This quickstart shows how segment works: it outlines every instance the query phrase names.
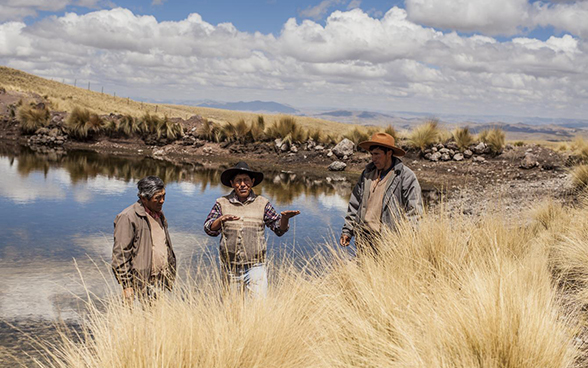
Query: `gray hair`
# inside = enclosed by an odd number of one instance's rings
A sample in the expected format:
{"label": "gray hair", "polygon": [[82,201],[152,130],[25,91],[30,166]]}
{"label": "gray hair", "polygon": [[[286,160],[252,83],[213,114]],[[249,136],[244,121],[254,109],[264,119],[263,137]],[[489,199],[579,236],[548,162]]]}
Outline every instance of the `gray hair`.
{"label": "gray hair", "polygon": [[138,197],[141,198],[150,199],[158,192],[164,189],[165,185],[163,181],[159,177],[155,176],[147,176],[139,181],[137,184],[138,192]]}

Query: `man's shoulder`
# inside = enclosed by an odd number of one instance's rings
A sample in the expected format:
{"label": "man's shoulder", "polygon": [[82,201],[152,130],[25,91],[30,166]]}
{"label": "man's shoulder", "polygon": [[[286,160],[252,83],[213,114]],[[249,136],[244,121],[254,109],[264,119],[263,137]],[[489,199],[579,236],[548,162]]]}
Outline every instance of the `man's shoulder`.
{"label": "man's shoulder", "polygon": [[141,205],[137,202],[135,202],[123,210],[117,215],[117,219],[123,217],[136,217],[138,214],[138,210]]}

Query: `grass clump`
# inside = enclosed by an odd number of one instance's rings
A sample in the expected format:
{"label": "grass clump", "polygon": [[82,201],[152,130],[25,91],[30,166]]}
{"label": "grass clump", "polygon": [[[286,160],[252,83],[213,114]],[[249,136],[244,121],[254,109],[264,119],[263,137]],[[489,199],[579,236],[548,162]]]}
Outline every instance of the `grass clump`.
{"label": "grass clump", "polygon": [[273,125],[268,128],[265,132],[268,138],[275,139],[279,138],[286,142],[292,143],[299,142],[297,143],[305,142],[308,138],[308,132],[304,129],[297,123],[295,118],[287,116],[282,118],[277,122]]}
{"label": "grass clump", "polygon": [[572,182],[575,187],[579,189],[583,189],[587,187],[588,187],[588,164],[580,164],[582,165],[575,166],[572,170],[571,175],[572,173]]}
{"label": "grass clump", "polygon": [[474,143],[474,138],[470,132],[469,127],[466,127],[462,128],[458,128],[453,131],[453,140],[454,138],[456,144],[462,152],[463,151],[465,150]]}
{"label": "grass clump", "polygon": [[501,153],[504,149],[506,140],[505,139],[505,133],[502,129],[498,128],[494,128],[492,129],[484,130],[479,133],[479,140],[487,144],[490,149],[492,153],[497,154]]}
{"label": "grass clump", "polygon": [[48,122],[50,118],[50,114],[49,109],[45,106],[39,107],[22,105],[18,110],[18,118],[20,122],[20,129],[22,133],[27,134],[33,134],[38,129],[45,126]]}
{"label": "grass clump", "polygon": [[430,146],[439,141],[440,135],[440,130],[438,126],[438,120],[429,120],[429,121],[417,127],[409,134],[408,141],[409,145],[422,151],[423,151]]}
{"label": "grass clump", "polygon": [[363,128],[357,127],[356,126],[353,130],[345,134],[343,137],[348,139],[353,142],[356,146],[361,142],[369,140],[371,136],[370,133]]}
{"label": "grass clump", "polygon": [[571,146],[571,147],[575,154],[579,157],[581,161],[586,162],[588,162],[588,144],[584,138],[580,136],[578,136],[572,141]]}
{"label": "grass clump", "polygon": [[138,129],[144,138],[154,137],[157,141],[164,139],[168,141],[176,140],[184,135],[183,127],[180,123],[172,122],[166,115],[162,118],[156,115],[146,113],[140,120],[138,124]]}
{"label": "grass clump", "polygon": [[71,137],[81,140],[91,139],[100,133],[104,125],[103,120],[96,114],[91,112],[87,109],[76,107],[69,115],[66,120],[66,126]]}

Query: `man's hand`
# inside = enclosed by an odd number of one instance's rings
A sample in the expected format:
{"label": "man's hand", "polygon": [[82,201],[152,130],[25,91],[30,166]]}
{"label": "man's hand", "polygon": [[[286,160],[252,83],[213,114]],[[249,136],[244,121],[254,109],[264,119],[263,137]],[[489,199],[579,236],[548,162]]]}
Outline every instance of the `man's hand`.
{"label": "man's hand", "polygon": [[352,238],[345,234],[342,234],[340,240],[340,245],[344,247],[345,247],[349,246],[351,239]]}
{"label": "man's hand", "polygon": [[216,231],[220,230],[221,227],[224,222],[229,221],[235,221],[240,219],[240,217],[239,216],[231,215],[223,215],[221,216],[212,222],[211,227],[210,225],[211,230]]}
{"label": "man's hand", "polygon": [[239,216],[231,215],[223,215],[218,219],[221,220],[219,221],[223,223],[227,221],[235,221],[240,219],[240,217]]}
{"label": "man's hand", "polygon": [[301,213],[300,212],[299,210],[287,210],[281,212],[281,216],[287,218],[285,219],[289,219]]}
{"label": "man's hand", "polygon": [[131,287],[123,289],[123,291],[122,295],[125,302],[129,304],[132,304],[134,299],[134,289]]}
{"label": "man's hand", "polygon": [[281,212],[280,229],[284,232],[288,230],[289,226],[289,219],[301,213],[297,210],[287,210]]}

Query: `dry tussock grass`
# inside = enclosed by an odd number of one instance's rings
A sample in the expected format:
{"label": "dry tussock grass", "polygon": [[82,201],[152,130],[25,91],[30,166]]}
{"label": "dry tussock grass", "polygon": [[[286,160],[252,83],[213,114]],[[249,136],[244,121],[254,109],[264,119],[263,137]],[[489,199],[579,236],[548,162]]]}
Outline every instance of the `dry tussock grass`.
{"label": "dry tussock grass", "polygon": [[93,309],[85,342],[76,344],[67,339],[59,349],[53,351],[53,367],[141,367],[152,366],[261,367],[572,367],[582,359],[575,340],[584,324],[579,308],[588,304],[588,293],[583,292],[588,284],[588,217],[584,208],[569,209],[552,202],[537,207],[525,224],[507,223],[500,214],[473,219],[454,214],[427,214],[417,228],[401,223],[397,233],[385,233],[376,241],[381,251],[377,257],[363,257],[358,262],[347,260],[335,247],[330,255],[315,258],[300,270],[287,261],[274,269],[269,298],[262,300],[243,299],[222,293],[216,267],[204,266],[195,272],[194,278],[184,282],[172,293],[157,300],[151,308],[125,308],[117,297],[108,301],[104,312]]}
{"label": "dry tussock grass", "polygon": [[[222,124],[229,122],[235,124],[241,120],[250,121],[256,121],[259,114],[218,109],[179,105],[145,103],[122,97],[118,97],[64,84],[38,77],[10,68],[0,66],[0,84],[8,90],[36,93],[49,99],[56,110],[72,112],[75,107],[89,110],[97,114],[107,114],[114,113],[138,117],[147,114],[152,114],[162,117],[180,117],[186,119],[194,115],[200,115],[206,119]],[[352,125],[315,118],[302,116],[296,118],[303,129],[319,128],[327,134],[338,134],[351,129]],[[288,115],[276,114],[266,114],[264,116],[267,127],[277,122]]]}

